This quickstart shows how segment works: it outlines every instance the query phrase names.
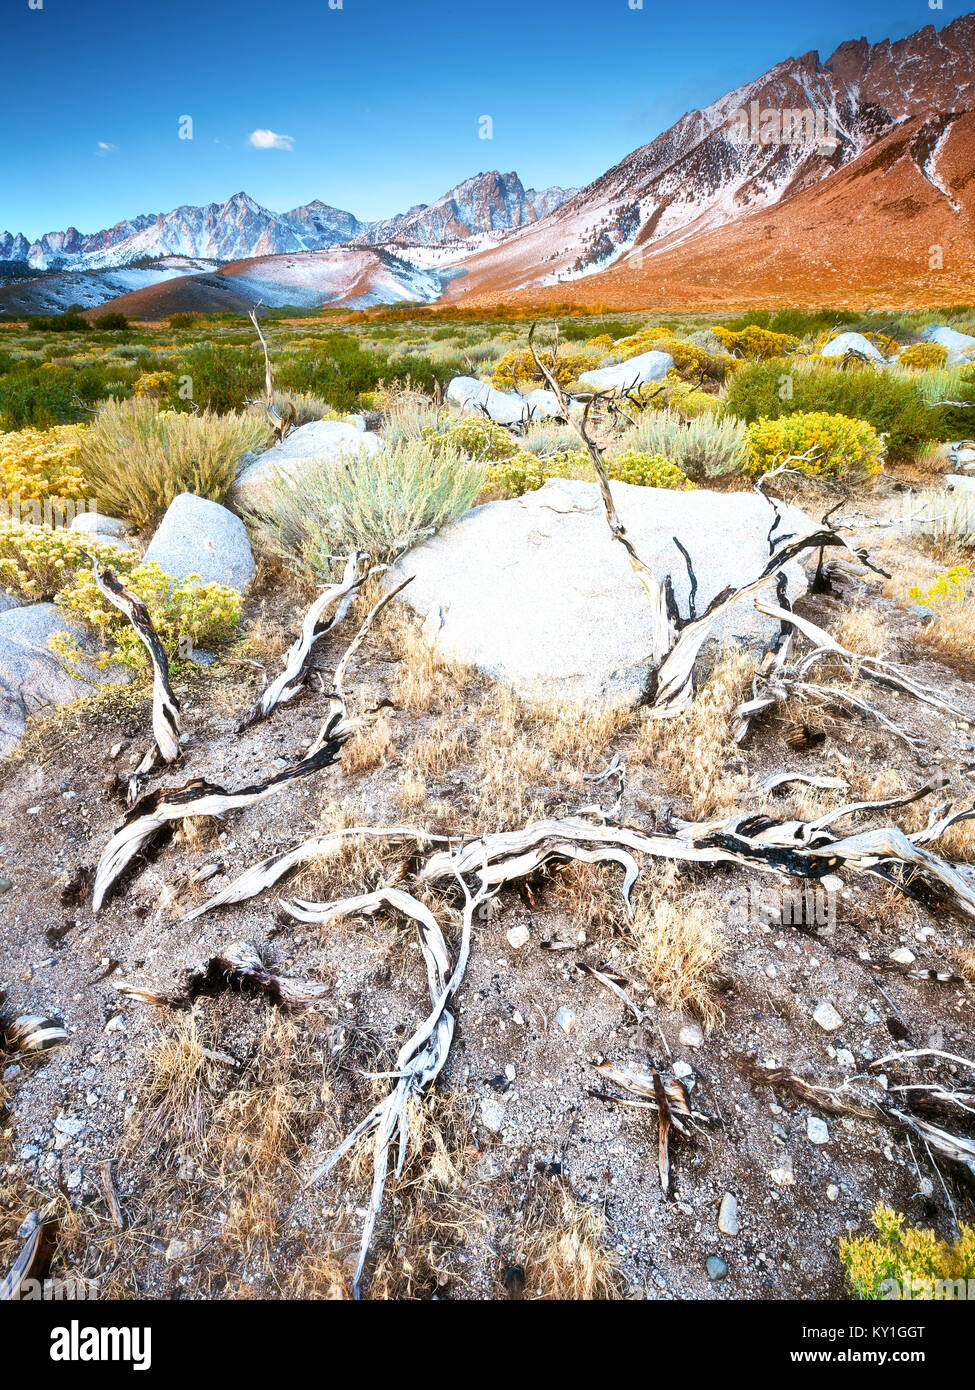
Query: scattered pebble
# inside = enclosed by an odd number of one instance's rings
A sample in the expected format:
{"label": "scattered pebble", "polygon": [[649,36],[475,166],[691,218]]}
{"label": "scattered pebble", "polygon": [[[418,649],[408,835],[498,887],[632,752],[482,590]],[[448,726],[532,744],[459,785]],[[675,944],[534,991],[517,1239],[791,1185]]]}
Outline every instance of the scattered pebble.
{"label": "scattered pebble", "polygon": [[833,1184],[829,1184],[827,1187],[826,1192],[827,1197],[830,1202],[835,1202],[839,1196],[839,1189],[837,1185]]}
{"label": "scattered pebble", "polygon": [[506,934],[506,938],[509,944],[514,950],[519,950],[530,941],[530,934],[527,928],[522,923],[510,928]]}
{"label": "scattered pebble", "polygon": [[709,1256],[706,1262],[706,1270],[708,1278],[713,1282],[717,1282],[724,1279],[728,1272],[728,1267],[725,1261],[717,1256]]}
{"label": "scattered pebble", "polygon": [[686,1080],[694,1075],[694,1070],[691,1065],[683,1061],[677,1061],[673,1063],[671,1070],[674,1077],[681,1080]]}
{"label": "scattered pebble", "polygon": [[806,1133],[810,1142],[820,1145],[828,1143],[830,1139],[827,1123],[820,1117],[810,1115],[807,1119]]}
{"label": "scattered pebble", "polygon": [[560,1007],[555,1016],[555,1020],[559,1027],[568,1035],[575,1029],[577,1020],[574,1012],[566,1006]]}
{"label": "scattered pebble", "polygon": [[823,1001],[816,1009],[812,1016],[814,1021],[825,1031],[832,1032],[842,1026],[843,1020],[841,1016],[829,1001]]}
{"label": "scattered pebble", "polygon": [[770,1175],[773,1181],[779,1186],[787,1186],[795,1184],[795,1176],[790,1160],[787,1165],[775,1168],[770,1171]]}
{"label": "scattered pebble", "polygon": [[684,1026],[678,1034],[680,1045],[693,1048],[699,1048],[703,1045],[704,1039],[703,1033],[700,1027],[696,1024]]}
{"label": "scattered pebble", "polygon": [[891,953],[890,959],[895,962],[906,966],[915,962],[916,958],[912,952],[906,947],[900,947]]}
{"label": "scattered pebble", "polygon": [[480,1118],[485,1127],[494,1133],[500,1132],[504,1123],[504,1110],[499,1101],[493,1097],[488,1096],[481,1099],[479,1105]]}
{"label": "scattered pebble", "polygon": [[738,1206],[736,1198],[729,1192],[725,1192],[721,1200],[718,1216],[717,1225],[720,1232],[730,1236],[737,1236],[739,1229]]}
{"label": "scattered pebble", "polygon": [[0,878],[0,894],[5,893],[13,887],[12,882],[6,878]]}

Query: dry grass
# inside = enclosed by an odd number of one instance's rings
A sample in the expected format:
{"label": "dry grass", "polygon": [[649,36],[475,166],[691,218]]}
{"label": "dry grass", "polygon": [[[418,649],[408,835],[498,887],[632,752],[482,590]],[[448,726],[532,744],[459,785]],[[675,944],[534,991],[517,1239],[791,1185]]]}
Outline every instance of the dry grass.
{"label": "dry grass", "polygon": [[341,765],[344,776],[353,776],[385,764],[395,752],[396,746],[389,715],[383,710],[372,722],[359,730],[342,751]]}
{"label": "dry grass", "polygon": [[718,928],[723,916],[719,902],[708,893],[680,887],[676,867],[668,865],[647,872],[635,896],[634,917],[630,927],[638,975],[654,996],[672,1010],[691,1012],[709,1029],[725,1017],[713,996],[726,946]]}
{"label": "dry grass", "polygon": [[747,651],[730,651],[721,658],[697,694],[689,711],[675,719],[644,722],[634,754],[635,761],[655,764],[665,775],[670,793],[679,798],[683,812],[691,819],[720,815],[730,810],[748,785],[744,762],[730,732],[730,714],[748,693],[755,660]]}
{"label": "dry grass", "polygon": [[525,1276],[525,1297],[538,1300],[565,1301],[619,1300],[625,1296],[626,1285],[617,1256],[607,1244],[608,1233],[604,1212],[577,1199],[566,1182],[555,1178],[535,1194],[535,1201],[525,1215],[521,1236],[520,1257]]}
{"label": "dry grass", "polygon": [[888,655],[891,641],[891,633],[883,618],[875,608],[863,606],[846,613],[835,626],[833,634],[838,642],[852,652],[862,655],[882,658]]}

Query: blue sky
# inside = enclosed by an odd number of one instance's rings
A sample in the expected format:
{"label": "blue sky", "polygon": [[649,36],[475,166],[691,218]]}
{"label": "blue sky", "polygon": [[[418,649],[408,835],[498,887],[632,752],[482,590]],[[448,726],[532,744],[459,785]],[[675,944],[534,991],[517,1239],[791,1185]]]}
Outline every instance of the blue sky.
{"label": "blue sky", "polygon": [[[516,170],[527,185],[584,185],[688,110],[707,103],[788,56],[816,48],[824,58],[847,37],[897,38],[933,22],[938,28],[972,7],[970,0],[934,10],[920,0],[824,0],[802,8],[771,0],[736,6],[721,0],[679,4],[629,0],[343,0],[336,10],[325,0],[180,0],[158,5],[139,0],[41,0],[42,9],[29,9],[30,0],[6,0],[2,22],[4,57],[0,103],[6,137],[0,169],[0,227],[32,237],[73,224],[88,233],[140,212],[165,212],[180,204],[218,201],[241,189],[279,212],[317,197],[368,220],[434,199],[465,177],[484,169]],[[248,138],[257,129],[292,138],[290,148],[254,146]],[[179,118],[193,118],[193,140],[178,139]],[[491,115],[493,139],[478,139],[478,120]]]}

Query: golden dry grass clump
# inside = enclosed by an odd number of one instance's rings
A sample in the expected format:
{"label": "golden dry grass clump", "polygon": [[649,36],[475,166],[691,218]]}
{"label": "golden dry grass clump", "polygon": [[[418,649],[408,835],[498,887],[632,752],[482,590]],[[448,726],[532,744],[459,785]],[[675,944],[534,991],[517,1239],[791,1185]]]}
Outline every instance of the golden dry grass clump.
{"label": "golden dry grass clump", "polygon": [[529,1299],[559,1301],[585,1301],[618,1300],[625,1297],[627,1288],[618,1257],[609,1245],[606,1217],[601,1209],[577,1199],[565,1180],[554,1179],[542,1190],[536,1192],[534,1201],[524,1216],[519,1251],[524,1272],[524,1296]]}

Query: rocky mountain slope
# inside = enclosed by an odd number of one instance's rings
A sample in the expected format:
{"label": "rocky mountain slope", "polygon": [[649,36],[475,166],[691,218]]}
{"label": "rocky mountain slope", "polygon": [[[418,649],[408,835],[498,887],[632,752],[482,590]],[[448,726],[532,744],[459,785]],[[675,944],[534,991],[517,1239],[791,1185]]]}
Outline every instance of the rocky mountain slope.
{"label": "rocky mountain slope", "polygon": [[358,238],[365,244],[393,243],[432,246],[465,240],[480,233],[503,231],[534,224],[560,205],[576,191],[554,187],[538,192],[533,189],[526,190],[517,174],[491,171],[477,174],[449,191],[432,205],[419,205],[396,217],[372,224]]}
{"label": "rocky mountain slope", "polygon": [[[533,294],[558,286],[558,297],[637,304],[660,297],[661,277],[685,278],[699,260],[708,302],[730,286],[726,259],[759,241],[760,263],[752,267],[746,257],[730,277],[737,294],[751,295],[802,277],[804,267],[812,270],[815,289],[820,267],[811,265],[810,240],[828,243],[827,270],[841,269],[834,289],[877,283],[864,275],[864,257],[878,256],[890,238],[915,237],[907,256],[925,284],[931,245],[953,246],[955,279],[963,281],[972,251],[970,208],[973,145],[970,120],[962,115],[975,104],[975,15],[964,16],[938,32],[930,26],[896,43],[846,42],[824,63],[814,51],[783,62],[702,110],[692,111],[649,144],[633,152],[545,219],[472,259],[450,295],[495,298],[499,292]],[[584,277],[583,291],[568,288]]]}

